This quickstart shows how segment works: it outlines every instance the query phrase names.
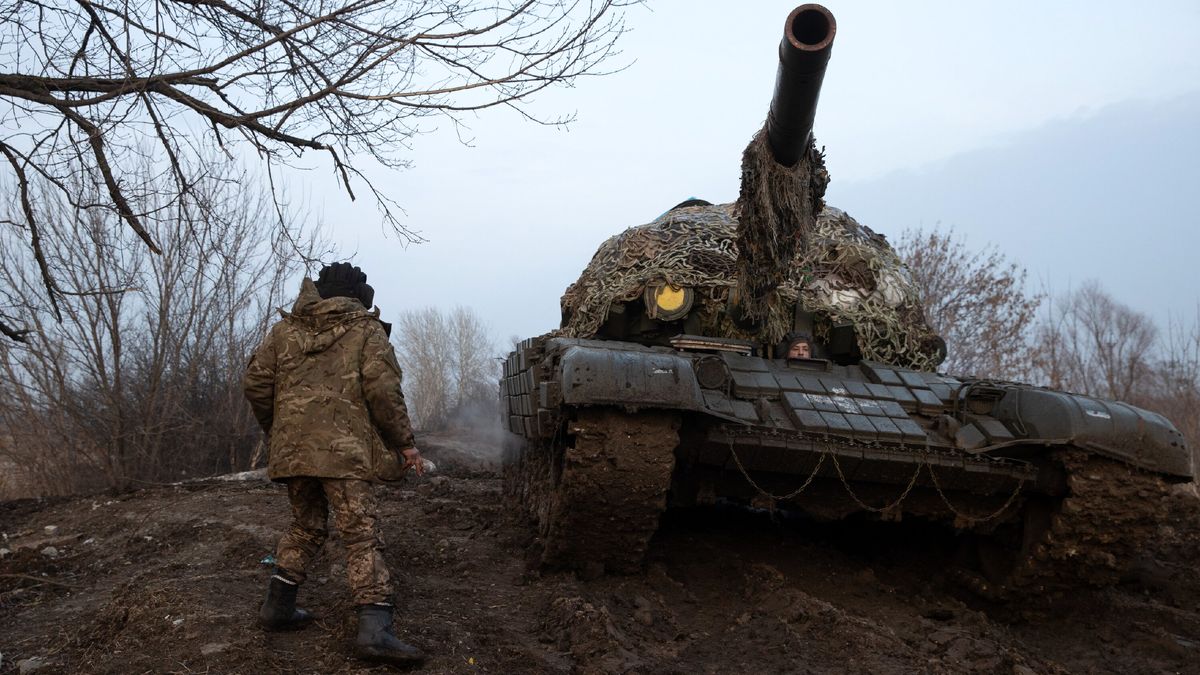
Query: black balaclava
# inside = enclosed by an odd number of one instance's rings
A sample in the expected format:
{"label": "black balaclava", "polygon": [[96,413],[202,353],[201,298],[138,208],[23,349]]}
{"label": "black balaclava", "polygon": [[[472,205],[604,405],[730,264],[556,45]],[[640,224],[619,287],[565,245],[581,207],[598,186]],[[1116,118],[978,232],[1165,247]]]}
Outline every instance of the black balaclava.
{"label": "black balaclava", "polygon": [[335,297],[345,297],[357,299],[367,308],[373,307],[374,290],[367,282],[367,276],[360,268],[349,263],[335,263],[322,268],[315,283],[319,295],[324,299]]}

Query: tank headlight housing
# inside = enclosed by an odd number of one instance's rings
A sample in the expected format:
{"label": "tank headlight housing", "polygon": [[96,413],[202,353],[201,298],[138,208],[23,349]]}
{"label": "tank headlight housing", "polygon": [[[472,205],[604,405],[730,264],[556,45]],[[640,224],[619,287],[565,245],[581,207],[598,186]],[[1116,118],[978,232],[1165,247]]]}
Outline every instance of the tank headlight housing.
{"label": "tank headlight housing", "polygon": [[691,288],[675,286],[667,283],[647,287],[644,292],[644,300],[647,313],[650,318],[664,321],[674,321],[684,318],[693,306],[694,298],[694,293]]}

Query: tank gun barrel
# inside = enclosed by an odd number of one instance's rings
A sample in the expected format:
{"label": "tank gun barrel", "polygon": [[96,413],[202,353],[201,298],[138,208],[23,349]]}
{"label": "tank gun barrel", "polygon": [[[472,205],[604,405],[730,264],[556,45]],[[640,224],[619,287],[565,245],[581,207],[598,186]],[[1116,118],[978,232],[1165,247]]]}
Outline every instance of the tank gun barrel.
{"label": "tank gun barrel", "polygon": [[769,145],[776,161],[785,166],[793,166],[807,149],[811,135],[821,87],[836,32],[836,21],[828,9],[818,4],[805,4],[796,8],[788,15],[779,51],[779,64],[774,92],[766,125]]}

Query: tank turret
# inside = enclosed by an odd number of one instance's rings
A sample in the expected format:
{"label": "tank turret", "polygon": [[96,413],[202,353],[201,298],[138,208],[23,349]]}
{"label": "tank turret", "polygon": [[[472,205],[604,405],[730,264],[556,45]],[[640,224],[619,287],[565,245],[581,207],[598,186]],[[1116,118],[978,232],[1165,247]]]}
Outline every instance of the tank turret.
{"label": "tank turret", "polygon": [[617,339],[664,345],[678,334],[750,341],[767,353],[790,332],[812,333],[823,354],[844,362],[864,358],[921,369],[935,366],[943,355],[939,342],[927,325],[913,281],[887,240],[823,201],[829,177],[812,132],[818,100],[837,29],[833,15],[821,5],[804,4],[787,15],[777,53],[777,78],[765,121],[743,153],[741,187],[736,203],[715,205],[695,198],[678,204],[651,223],[627,229],[604,242],[578,280],[563,293],[561,334],[568,337]]}

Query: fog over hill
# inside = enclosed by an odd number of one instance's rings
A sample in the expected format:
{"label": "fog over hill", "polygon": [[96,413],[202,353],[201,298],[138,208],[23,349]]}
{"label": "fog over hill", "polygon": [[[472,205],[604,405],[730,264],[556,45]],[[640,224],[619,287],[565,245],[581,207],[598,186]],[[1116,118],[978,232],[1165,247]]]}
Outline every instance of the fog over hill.
{"label": "fog over hill", "polygon": [[894,240],[907,228],[954,227],[974,249],[992,242],[1011,259],[1027,267],[1033,284],[1045,283],[1056,294],[1095,278],[1119,300],[1143,310],[1165,325],[1168,315],[1191,321],[1200,301],[1200,280],[1193,262],[1200,247],[1200,204],[1195,195],[1200,173],[1200,91],[1166,101],[1130,101],[1054,122],[918,169],[901,171],[863,182],[832,182],[827,199]]}

